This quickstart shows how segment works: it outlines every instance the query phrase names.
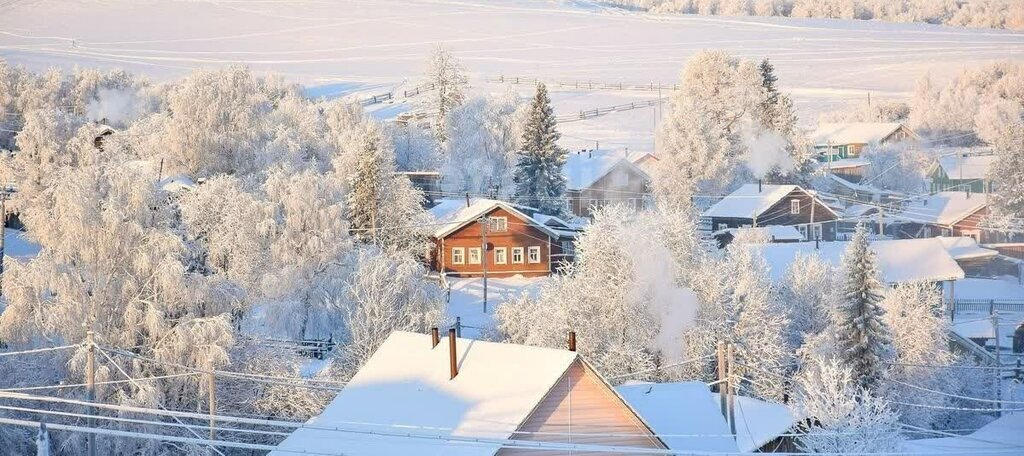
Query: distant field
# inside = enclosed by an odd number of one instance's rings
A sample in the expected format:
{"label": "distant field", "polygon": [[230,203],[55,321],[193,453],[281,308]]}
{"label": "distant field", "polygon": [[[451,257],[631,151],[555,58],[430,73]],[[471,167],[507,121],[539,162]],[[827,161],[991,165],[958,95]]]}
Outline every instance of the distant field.
{"label": "distant field", "polygon": [[[463,61],[478,88],[498,90],[501,86],[487,81],[500,75],[538,77],[548,80],[673,84],[687,58],[702,48],[720,48],[744,58],[772,58],[784,88],[793,94],[805,122],[812,121],[815,113],[854,98],[900,98],[912,92],[915,80],[927,72],[941,83],[963,68],[998,59],[1024,60],[1024,33],[924,25],[857,21],[655,15],[602,8],[583,1],[510,0],[505,2],[425,0],[359,0],[339,2],[315,0],[194,1],[190,2],[107,0],[90,2],[43,0],[0,2],[0,57],[32,68],[86,66],[121,67],[159,79],[177,77],[194,68],[243,63],[258,71],[273,71],[311,87],[311,93],[322,95],[371,94],[416,84],[430,47],[443,42]],[[583,139],[603,139],[637,148],[650,148],[656,108],[646,108],[566,125],[564,132]],[[657,93],[593,91],[558,88],[554,97],[558,114],[657,98]],[[386,116],[403,110],[394,105],[379,112]]]}

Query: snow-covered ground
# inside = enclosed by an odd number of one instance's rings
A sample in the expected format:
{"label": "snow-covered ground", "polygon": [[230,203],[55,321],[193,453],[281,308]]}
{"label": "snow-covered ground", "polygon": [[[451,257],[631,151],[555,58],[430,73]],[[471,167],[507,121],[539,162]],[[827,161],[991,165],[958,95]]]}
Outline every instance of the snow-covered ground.
{"label": "snow-covered ground", "polygon": [[[912,92],[916,80],[926,73],[941,84],[963,68],[998,59],[1024,60],[1024,32],[862,21],[778,18],[753,18],[658,15],[607,8],[588,0],[513,0],[498,2],[463,0],[277,0],[253,2],[118,0],[79,2],[68,0],[42,0],[30,2],[7,2],[0,17],[0,57],[36,70],[50,66],[121,67],[159,79],[178,77],[195,68],[241,63],[259,71],[272,71],[308,86],[312,96],[370,95],[415,86],[423,72],[429,49],[439,43],[451,49],[468,69],[473,86],[491,92],[503,89],[494,81],[499,75],[542,78],[547,81],[592,81],[600,83],[676,83],[685,60],[703,48],[722,49],[742,58],[772,58],[783,88],[793,95],[804,123],[813,123],[816,113],[852,99],[905,97]],[[612,114],[583,122],[566,123],[562,128],[568,147],[588,146],[599,140],[607,146],[650,150],[653,145],[652,130],[657,109],[648,108]],[[589,90],[553,86],[555,109],[558,114],[657,98],[658,92]],[[405,109],[399,104],[374,107],[379,117],[390,117]],[[527,84],[516,86],[524,95],[532,88]]]}
{"label": "snow-covered ground", "polygon": [[483,334],[495,328],[494,311],[499,304],[522,293],[528,293],[535,296],[540,287],[549,278],[526,278],[517,276],[508,278],[488,278],[488,305],[487,312],[483,312],[483,278],[450,279],[451,293],[448,309],[450,320],[454,323],[458,316],[463,326],[462,337],[469,338],[478,338]]}
{"label": "snow-covered ground", "polygon": [[20,260],[27,260],[38,255],[41,249],[39,245],[27,239],[22,231],[11,229],[5,229],[4,234],[4,256]]}

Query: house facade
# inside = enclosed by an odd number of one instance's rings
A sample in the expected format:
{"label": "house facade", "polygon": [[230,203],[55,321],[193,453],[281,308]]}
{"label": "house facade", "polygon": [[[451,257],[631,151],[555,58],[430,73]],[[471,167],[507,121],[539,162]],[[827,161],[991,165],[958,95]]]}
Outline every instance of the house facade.
{"label": "house facade", "polygon": [[978,193],[990,193],[991,185],[988,175],[990,169],[997,157],[991,154],[983,155],[969,155],[961,153],[955,153],[937,158],[929,170],[927,178],[932,192],[956,191]]}
{"label": "house facade", "polygon": [[648,205],[650,190],[650,176],[629,160],[626,153],[616,151],[596,150],[570,153],[564,168],[569,212],[578,217],[591,217],[594,211],[607,205],[618,204],[639,210]]}
{"label": "house facade", "polygon": [[543,223],[513,205],[496,200],[480,199],[466,204],[464,200],[445,200],[431,211],[438,223],[438,228],[432,236],[432,250],[429,255],[431,269],[444,274],[462,277],[482,276],[485,269],[489,277],[505,277],[520,275],[528,277],[545,276],[557,271],[565,262],[571,261],[571,252],[566,253],[564,246],[572,246],[576,232]]}
{"label": "house facade", "polygon": [[796,185],[772,185],[746,184],[713,205],[701,215],[709,223],[712,231],[717,232],[735,228],[744,228],[772,226],[792,226],[800,233],[804,240],[835,240],[837,232],[838,214],[818,197]]}
{"label": "house facade", "polygon": [[894,222],[892,230],[896,237],[902,239],[925,238],[944,236],[967,236],[979,242],[997,242],[997,234],[985,229],[983,221],[989,213],[986,195],[973,195],[969,192],[957,191],[955,192],[941,192],[907,202],[893,217]]}
{"label": "house facade", "polygon": [[865,147],[872,144],[885,144],[917,140],[918,136],[911,130],[901,123],[855,122],[851,123],[823,123],[808,136],[813,142],[818,160],[823,163],[860,158]]}

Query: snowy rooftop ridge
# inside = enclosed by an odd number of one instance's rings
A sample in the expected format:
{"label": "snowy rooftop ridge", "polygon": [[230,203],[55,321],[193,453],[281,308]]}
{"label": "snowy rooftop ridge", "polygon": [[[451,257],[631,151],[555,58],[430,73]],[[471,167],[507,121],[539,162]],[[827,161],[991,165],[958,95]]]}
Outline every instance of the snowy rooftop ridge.
{"label": "snowy rooftop ridge", "polygon": [[954,454],[969,454],[973,456],[989,456],[1017,454],[1014,450],[1024,447],[1024,435],[1021,431],[1024,427],[1024,413],[1009,413],[989,423],[972,433],[965,436],[910,440],[903,443],[901,450],[910,453],[941,455],[945,453]]}
{"label": "snowy rooftop ridge", "polygon": [[420,455],[491,456],[501,447],[500,443],[459,443],[437,439],[449,436],[507,440],[579,356],[574,351],[456,338],[459,375],[450,379],[448,341],[445,337],[437,347],[431,347],[431,336],[399,331],[391,334],[388,338],[323,412],[308,423],[311,427],[337,427],[424,436],[419,438],[338,433],[324,429],[300,428],[287,437],[271,455],[283,456],[295,452],[324,450],[341,451],[348,455]]}
{"label": "snowy rooftop ridge", "polygon": [[937,164],[950,179],[986,179],[991,166],[996,162],[997,158],[995,155],[970,155],[956,154],[954,155],[941,156],[937,160]]}
{"label": "snowy rooftop ridge", "polygon": [[743,233],[755,233],[759,235],[763,233],[768,238],[777,241],[796,241],[803,240],[804,236],[793,226],[775,225],[753,228],[730,228],[712,233],[714,235],[719,235],[727,233],[733,236]]}
{"label": "snowy rooftop ridge", "polygon": [[[961,279],[965,278],[965,273],[952,257],[942,242],[934,238],[918,239],[882,240],[871,242],[871,249],[875,252],[881,280],[887,284],[917,281],[932,281],[936,282]],[[775,283],[781,283],[785,278],[787,271],[798,254],[813,255],[838,267],[842,265],[842,259],[849,242],[821,242],[817,248],[813,242],[750,245],[746,247],[759,251],[769,265],[771,279]]]}
{"label": "snowy rooftop ridge", "polygon": [[763,213],[795,190],[800,189],[798,185],[773,185],[745,184],[738,189],[729,194],[706,210],[702,215],[708,217],[723,217],[750,218]]}
{"label": "snowy rooftop ridge", "polygon": [[985,195],[973,194],[962,191],[940,192],[920,199],[916,199],[906,204],[900,212],[896,214],[895,218],[906,221],[912,222],[941,225],[953,225],[987,206]]}
{"label": "snowy rooftop ridge", "polygon": [[896,122],[853,122],[849,123],[822,123],[808,136],[816,146],[855,144],[868,144],[880,142],[900,128],[903,124]]}
{"label": "snowy rooftop ridge", "polygon": [[[707,384],[695,381],[668,383],[652,383],[640,382],[623,385],[616,388],[619,393],[650,426],[655,433],[663,436],[662,440],[671,450],[683,452],[719,452],[723,453],[752,452],[789,430],[795,423],[793,413],[784,405],[771,403],[743,396],[736,396],[736,409],[738,422],[745,425],[738,426],[736,439],[729,437],[730,432],[729,425],[721,413],[717,394],[710,391]],[[696,438],[687,435],[708,435]]]}
{"label": "snowy rooftop ridge", "polygon": [[635,168],[634,161],[649,154],[642,154],[631,157],[625,151],[607,150],[594,150],[592,151],[583,151],[569,152],[563,171],[566,178],[566,188],[570,190],[580,190],[591,187],[595,183],[610,172],[614,167],[621,163]]}
{"label": "snowy rooftop ridge", "polygon": [[547,225],[526,214],[514,205],[503,201],[483,198],[471,198],[468,205],[466,199],[444,199],[428,211],[433,218],[436,225],[432,236],[436,238],[442,238],[471,223],[475,223],[479,218],[489,213],[496,208],[501,208],[520,218],[523,222],[531,224],[538,229],[555,238],[559,238],[559,233]]}

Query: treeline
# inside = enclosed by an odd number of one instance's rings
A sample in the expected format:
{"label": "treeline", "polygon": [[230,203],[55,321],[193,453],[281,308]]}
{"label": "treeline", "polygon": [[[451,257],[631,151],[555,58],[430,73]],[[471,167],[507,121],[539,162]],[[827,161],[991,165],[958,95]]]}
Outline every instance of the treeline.
{"label": "treeline", "polygon": [[660,13],[672,13],[731,16],[773,16],[811,18],[878,20],[897,22],[916,22],[959,26],[1019,30],[1024,29],[1024,2],[1009,0],[981,0],[965,1],[943,0],[604,0],[610,4]]}

